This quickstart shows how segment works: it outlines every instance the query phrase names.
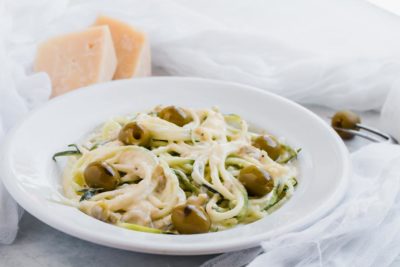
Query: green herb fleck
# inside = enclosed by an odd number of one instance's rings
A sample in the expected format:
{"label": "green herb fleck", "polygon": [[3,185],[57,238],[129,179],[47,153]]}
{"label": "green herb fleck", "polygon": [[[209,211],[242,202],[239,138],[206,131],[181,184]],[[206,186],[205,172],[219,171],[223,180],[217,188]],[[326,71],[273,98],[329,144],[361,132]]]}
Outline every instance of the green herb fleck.
{"label": "green herb fleck", "polygon": [[68,150],[55,153],[52,158],[55,162],[56,160],[56,158],[62,156],[69,156],[80,155],[82,154],[80,150],[76,144],[71,144],[67,146],[75,148],[75,150]]}

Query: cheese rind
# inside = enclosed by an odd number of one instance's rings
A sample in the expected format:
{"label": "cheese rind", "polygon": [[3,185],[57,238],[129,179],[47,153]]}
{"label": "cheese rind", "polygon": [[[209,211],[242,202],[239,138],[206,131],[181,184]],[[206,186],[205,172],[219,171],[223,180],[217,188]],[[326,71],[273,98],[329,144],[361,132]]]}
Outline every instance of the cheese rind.
{"label": "cheese rind", "polygon": [[130,78],[136,76],[151,76],[151,59],[149,43],[146,34],[137,30],[130,25],[109,17],[103,16],[99,16],[94,25],[105,25],[109,26],[116,51],[117,58],[118,62],[117,69],[114,75],[113,79],[119,79]]}
{"label": "cheese rind", "polygon": [[36,58],[34,65],[34,71],[38,72],[43,71],[48,73],[52,82],[52,97],[65,93],[74,89],[92,84],[111,80],[115,72],[117,64],[117,59],[110,31],[107,26],[100,26],[96,27],[92,27],[80,32],[72,33],[52,38],[41,44],[38,48]]}

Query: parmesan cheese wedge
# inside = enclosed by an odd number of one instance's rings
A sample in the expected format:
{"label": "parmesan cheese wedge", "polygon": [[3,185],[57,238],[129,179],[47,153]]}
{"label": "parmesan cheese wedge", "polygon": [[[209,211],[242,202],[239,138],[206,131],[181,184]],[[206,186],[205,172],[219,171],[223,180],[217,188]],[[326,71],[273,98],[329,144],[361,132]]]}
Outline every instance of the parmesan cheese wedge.
{"label": "parmesan cheese wedge", "polygon": [[47,72],[50,77],[52,84],[52,97],[68,92],[77,88],[100,82],[103,82],[111,80],[115,72],[117,65],[117,59],[110,31],[107,26],[98,26],[89,28],[83,31],[52,38],[39,45],[36,58],[34,65],[34,71],[38,72],[42,71]]}
{"label": "parmesan cheese wedge", "polygon": [[116,51],[118,62],[117,69],[114,75],[113,79],[123,79],[138,76],[151,76],[151,59],[149,43],[146,34],[137,30],[130,25],[109,17],[103,16],[99,16],[93,25],[105,25],[109,26]]}

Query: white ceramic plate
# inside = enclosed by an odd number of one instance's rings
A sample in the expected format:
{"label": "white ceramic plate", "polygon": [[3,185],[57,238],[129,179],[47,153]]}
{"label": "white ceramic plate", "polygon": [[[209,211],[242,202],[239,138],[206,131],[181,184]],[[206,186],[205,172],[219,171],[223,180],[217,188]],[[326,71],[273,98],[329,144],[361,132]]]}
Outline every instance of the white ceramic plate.
{"label": "white ceramic plate", "polygon": [[[242,249],[258,245],[263,240],[306,226],[319,218],[328,211],[340,200],[346,186],[349,167],[348,153],[343,143],[329,126],[310,111],[284,98],[247,86],[231,83],[192,78],[160,77],[118,81],[91,86],[56,98],[34,112],[10,133],[3,150],[0,169],[6,188],[23,208],[36,217],[56,229],[85,240],[104,245],[123,249],[150,253],[184,255],[209,254]],[[61,192],[59,167],[51,158],[54,153],[65,148],[67,144],[73,143],[107,119],[114,116],[147,109],[159,104],[172,104],[197,108],[217,106],[225,113],[237,113],[254,125],[265,129],[279,136],[284,136],[292,146],[303,148],[299,158],[300,175],[298,187],[293,197],[279,210],[259,221],[225,231],[196,235],[181,236],[153,234],[132,231],[117,227],[94,219],[74,208],[55,202]]]}

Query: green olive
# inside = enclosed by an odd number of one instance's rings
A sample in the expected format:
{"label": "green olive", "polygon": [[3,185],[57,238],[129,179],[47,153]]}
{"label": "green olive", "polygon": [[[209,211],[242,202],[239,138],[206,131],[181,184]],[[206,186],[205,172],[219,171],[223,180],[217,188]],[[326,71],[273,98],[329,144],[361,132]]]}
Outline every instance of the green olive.
{"label": "green olive", "polygon": [[266,151],[269,157],[274,161],[278,159],[280,155],[284,152],[284,149],[277,139],[274,136],[270,135],[262,135],[258,137],[253,141],[253,146],[254,146],[262,150]]}
{"label": "green olive", "polygon": [[[335,113],[331,121],[331,125],[333,128],[337,127],[345,129],[356,130],[357,128],[357,123],[358,125],[361,121],[360,117],[356,114],[350,111],[338,111],[340,112]],[[335,129],[336,131],[342,139],[350,139],[354,137],[354,135],[349,133],[346,133],[337,129]]]}
{"label": "green olive", "polygon": [[131,122],[127,124],[120,130],[120,132],[118,138],[118,139],[126,145],[136,145],[145,146],[149,144],[151,138],[150,137],[150,133],[147,129],[140,125],[136,122]]}
{"label": "green olive", "polygon": [[188,123],[191,120],[184,110],[178,107],[173,106],[169,106],[164,108],[159,112],[158,116],[162,119],[170,122],[176,124],[176,125],[181,127]]}
{"label": "green olive", "polygon": [[251,165],[246,167],[241,170],[239,176],[239,180],[243,185],[251,196],[261,197],[272,191],[274,187],[274,180],[266,170],[261,169],[254,165]]}
{"label": "green olive", "polygon": [[208,215],[202,207],[195,205],[187,204],[183,204],[175,207],[172,211],[171,219],[174,226],[177,231],[181,234],[196,234],[205,233],[209,232],[211,225],[211,221]]}
{"label": "green olive", "polygon": [[108,164],[104,162],[95,161],[91,163],[85,168],[84,173],[84,178],[86,183],[88,187],[93,188],[101,188],[105,190],[112,190],[116,188],[119,182],[120,178],[119,172],[115,168]]}

